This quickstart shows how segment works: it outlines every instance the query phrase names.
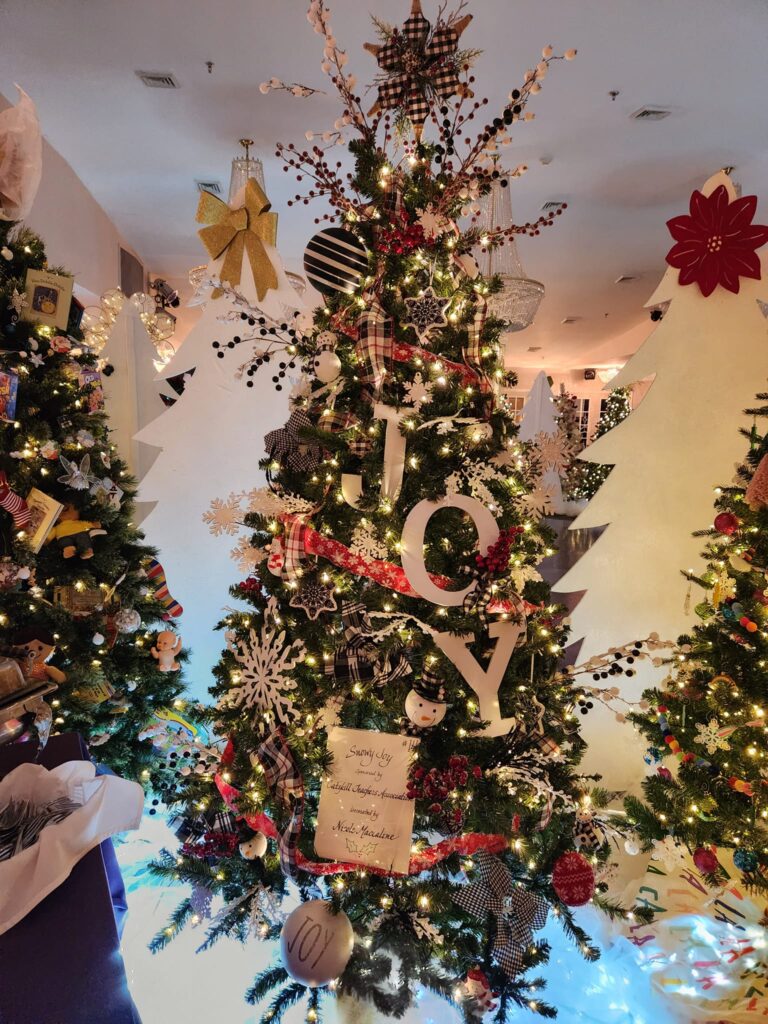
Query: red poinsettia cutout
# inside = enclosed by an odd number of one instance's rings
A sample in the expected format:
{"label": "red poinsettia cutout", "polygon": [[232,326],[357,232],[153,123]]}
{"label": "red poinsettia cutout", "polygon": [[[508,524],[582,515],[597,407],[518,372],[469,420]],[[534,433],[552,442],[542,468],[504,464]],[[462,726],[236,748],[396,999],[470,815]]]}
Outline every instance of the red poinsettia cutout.
{"label": "red poinsettia cutout", "polygon": [[755,251],[768,242],[768,226],[750,223],[756,212],[757,196],[745,196],[729,202],[727,188],[721,184],[708,197],[697,191],[693,192],[690,202],[690,214],[673,218],[666,223],[676,243],[665,256],[668,264],[680,270],[679,283],[685,285],[696,283],[705,297],[710,295],[718,284],[734,293],[738,293],[740,276],[759,280],[761,276],[760,260]]}

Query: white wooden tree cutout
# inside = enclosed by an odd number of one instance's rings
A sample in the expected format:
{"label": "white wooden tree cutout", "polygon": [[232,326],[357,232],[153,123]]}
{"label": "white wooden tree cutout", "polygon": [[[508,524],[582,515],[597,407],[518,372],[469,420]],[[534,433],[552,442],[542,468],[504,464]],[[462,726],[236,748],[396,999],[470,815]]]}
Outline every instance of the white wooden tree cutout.
{"label": "white wooden tree cutout", "polygon": [[[572,639],[583,639],[580,659],[655,631],[664,639],[674,639],[693,623],[685,609],[687,584],[680,570],[701,567],[702,540],[691,534],[712,524],[714,488],[732,480],[734,464],[743,458],[744,442],[738,428],[752,426],[743,413],[768,382],[768,329],[758,301],[768,299],[765,259],[760,280],[741,278],[738,295],[719,287],[706,299],[696,284],[679,285],[679,270],[669,267],[647,306],[670,303],[662,321],[609,385],[617,388],[655,376],[646,397],[625,420],[582,452],[580,459],[615,466],[609,477],[571,529],[606,526],[605,532],[553,588],[560,593],[585,592],[572,615]],[[626,746],[633,734],[623,731],[621,741],[629,755],[616,762],[617,726],[597,707],[582,723],[588,745],[587,770],[603,770],[610,765],[612,785],[620,788],[637,782],[642,763],[639,737],[633,755]],[[625,695],[634,698],[655,680],[650,667],[641,667],[634,681],[625,682]],[[702,187],[706,196],[723,183],[731,200],[737,196],[729,178],[721,171]]]}

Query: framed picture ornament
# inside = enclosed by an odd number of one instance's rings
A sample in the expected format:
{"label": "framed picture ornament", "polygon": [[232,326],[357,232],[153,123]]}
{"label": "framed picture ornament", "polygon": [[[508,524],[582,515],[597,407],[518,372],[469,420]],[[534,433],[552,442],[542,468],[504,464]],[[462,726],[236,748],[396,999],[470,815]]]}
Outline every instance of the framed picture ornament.
{"label": "framed picture ornament", "polygon": [[320,857],[356,863],[398,873],[407,873],[410,862],[415,803],[407,796],[407,778],[414,751],[419,742],[416,738],[372,731],[335,727],[329,732],[328,749],[333,759],[332,767],[321,786],[315,841],[316,852]]}

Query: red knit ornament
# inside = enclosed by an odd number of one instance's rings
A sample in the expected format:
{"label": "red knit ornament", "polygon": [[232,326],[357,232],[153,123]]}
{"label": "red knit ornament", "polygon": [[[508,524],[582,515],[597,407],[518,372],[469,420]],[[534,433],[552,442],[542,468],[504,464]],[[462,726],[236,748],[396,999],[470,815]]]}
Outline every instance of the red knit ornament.
{"label": "red knit ornament", "polygon": [[745,497],[749,507],[753,510],[757,510],[762,507],[768,505],[768,455],[764,455],[757,467],[753,476],[747,488]]}
{"label": "red knit ornament", "polygon": [[595,878],[593,870],[588,861],[579,853],[572,851],[561,855],[555,863],[552,878],[553,887],[556,893],[563,903],[569,906],[581,906],[589,902],[595,891]]}

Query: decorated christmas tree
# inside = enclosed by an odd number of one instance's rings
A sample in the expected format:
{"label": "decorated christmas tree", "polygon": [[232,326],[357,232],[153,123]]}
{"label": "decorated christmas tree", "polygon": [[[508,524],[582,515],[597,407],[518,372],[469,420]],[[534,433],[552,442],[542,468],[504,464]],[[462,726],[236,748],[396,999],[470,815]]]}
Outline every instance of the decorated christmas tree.
{"label": "decorated christmas tree", "polygon": [[71,302],[73,279],[61,269],[47,266],[43,241],[28,230],[0,220],[0,430],[2,434],[0,489],[2,559],[0,563],[0,707],[6,735],[20,735],[35,722],[43,737],[50,731],[77,731],[117,773],[147,782],[157,751],[139,738],[145,728],[157,722],[154,712],[171,708],[182,689],[178,657],[181,641],[169,626],[175,608],[162,583],[162,568],[132,523],[135,486],[111,440],[96,356],[81,342],[76,303]]}
{"label": "decorated christmas tree", "polygon": [[[574,499],[592,498],[611,472],[612,466],[588,461],[588,457],[585,453],[575,465],[571,489]],[[631,411],[631,388],[621,387],[612,389],[601,412],[592,440],[593,443],[624,420]]]}
{"label": "decorated christmas tree", "polygon": [[[177,823],[185,844],[154,868],[159,876],[191,882],[194,889],[153,944],[159,950],[184,926],[207,916],[214,893],[225,902],[207,926],[205,947],[223,935],[280,940],[282,961],[259,974],[246,998],[269,1003],[262,1020],[275,1021],[306,997],[308,1021],[318,1020],[324,998],[363,999],[385,1014],[400,1017],[426,987],[457,1003],[468,1021],[492,1011],[503,1022],[520,1005],[549,1018],[556,1012],[527,972],[546,961],[549,946],[539,933],[551,912],[590,960],[598,953],[574,919],[572,907],[594,900],[620,914],[596,889],[596,872],[610,851],[597,808],[606,798],[575,772],[581,752],[572,680],[554,671],[567,634],[535,567],[547,550],[512,422],[499,400],[504,324],[488,308],[502,282],[479,277],[470,252],[550,224],[499,225],[482,238],[456,224],[497,179],[510,183],[492,158],[556,59],[550,46],[500,113],[469,137],[484,103],[471,99],[470,52],[460,46],[470,15],[441,11],[432,25],[415,2],[403,27],[380,25],[382,44],[367,46],[379,62],[378,101],[367,115],[332,31],[326,6],[314,0],[308,18],[325,42],[324,63],[345,108],[327,143],[351,129],[354,170],[346,184],[329,146],[278,147],[289,168],[311,183],[309,196],[330,199],[338,224],[322,228],[306,245],[305,270],[327,300],[310,322],[272,335],[271,360],[298,358],[304,368],[287,424],[265,436],[267,485],[250,492],[248,522],[258,569],[232,589],[251,606],[226,618],[227,648],[215,672],[219,725],[228,740],[219,774],[194,777]],[[264,376],[264,346],[256,340],[249,369]],[[427,120],[435,124],[435,141],[426,141]],[[305,89],[272,80],[268,88]]]}
{"label": "decorated christmas tree", "polygon": [[[766,791],[768,749],[765,700],[768,681],[765,658],[768,633],[768,436],[754,430],[741,432],[749,441],[749,450],[732,483],[717,489],[713,527],[705,532],[707,570],[699,576],[685,575],[706,592],[695,610],[701,622],[681,640],[663,688],[646,692],[650,712],[631,716],[651,744],[646,759],[659,767],[642,785],[647,804],[632,798],[626,808],[648,846],[674,845],[690,848],[698,869],[726,880],[718,861],[717,847],[729,848],[746,885],[768,890],[768,803]],[[768,417],[768,405],[747,410],[747,414]],[[759,394],[758,400],[768,402],[768,394]]]}
{"label": "decorated christmas tree", "polygon": [[[667,269],[648,305],[669,304],[663,318],[611,383],[623,388],[654,375],[649,390],[631,414],[582,453],[589,461],[615,467],[571,528],[606,527],[584,556],[553,587],[557,593],[584,593],[572,614],[572,640],[582,640],[580,659],[654,632],[671,642],[693,624],[693,615],[686,600],[687,584],[678,571],[697,567],[701,549],[693,534],[710,516],[713,489],[730,475],[741,454],[738,426],[750,426],[742,411],[753,401],[756,381],[768,378],[766,322],[759,303],[768,297],[768,291],[758,249],[768,240],[768,228],[756,223],[757,196],[738,197],[728,174],[718,172],[690,196],[689,211],[667,222],[674,243],[667,253]],[[584,763],[598,771],[611,764],[613,786],[628,788],[638,783],[643,748],[637,742],[634,756],[615,761],[616,726],[597,709],[584,726],[589,748]],[[623,691],[630,700],[660,681],[660,674],[645,665]],[[635,737],[628,735],[621,740],[631,748]]]}

